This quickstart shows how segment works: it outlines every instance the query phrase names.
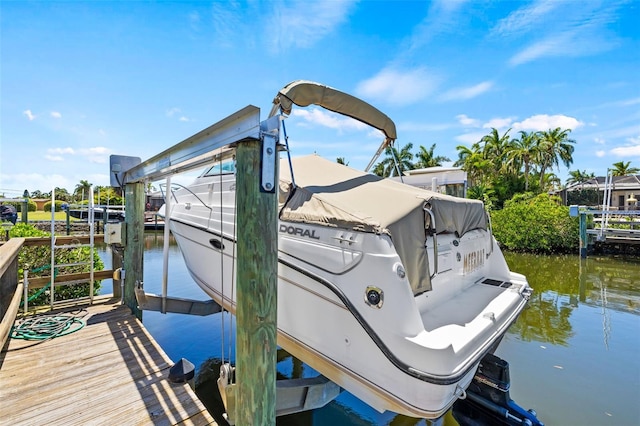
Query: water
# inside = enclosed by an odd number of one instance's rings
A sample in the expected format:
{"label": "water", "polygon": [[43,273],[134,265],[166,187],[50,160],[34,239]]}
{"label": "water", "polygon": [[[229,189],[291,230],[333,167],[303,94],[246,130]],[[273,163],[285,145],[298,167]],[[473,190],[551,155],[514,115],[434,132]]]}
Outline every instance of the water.
{"label": "water", "polygon": [[[640,418],[640,259],[619,257],[593,257],[583,260],[576,256],[541,256],[504,253],[510,268],[527,276],[534,292],[528,307],[508,332],[496,353],[510,363],[511,397],[524,408],[534,408],[543,422],[548,425],[639,425]],[[143,323],[174,362],[184,356],[196,365],[199,374],[209,372],[215,379],[220,359],[235,356],[227,337],[233,334],[234,324],[230,315],[220,314],[204,317],[144,312]],[[391,413],[379,413],[344,391],[337,399],[317,411],[278,418],[278,425],[427,425],[427,421],[404,417]],[[169,294],[178,297],[205,299],[205,295],[191,279],[178,248],[172,240],[169,267]],[[146,234],[144,272],[145,291],[152,293],[161,293],[163,233]],[[318,373],[280,352],[282,359],[277,365],[280,377],[310,377]],[[215,382],[204,380],[198,391],[216,418],[220,409]],[[444,425],[457,425],[450,413],[444,419]],[[110,282],[105,282],[103,291],[111,292]],[[107,268],[111,260],[105,259]]]}

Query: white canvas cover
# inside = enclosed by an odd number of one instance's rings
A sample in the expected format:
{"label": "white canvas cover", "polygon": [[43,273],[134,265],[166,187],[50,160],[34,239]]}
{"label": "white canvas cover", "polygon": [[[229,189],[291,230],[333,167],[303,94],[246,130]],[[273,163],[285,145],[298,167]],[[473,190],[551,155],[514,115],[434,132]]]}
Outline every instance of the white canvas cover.
{"label": "white canvas cover", "polygon": [[487,229],[487,219],[482,202],[443,195],[362,172],[316,156],[292,158],[296,186],[293,190],[288,164],[282,163],[280,169],[280,219],[286,221],[318,224],[327,226],[389,235],[403,263],[414,292],[429,290],[431,286],[425,244],[428,215],[423,211],[426,206],[434,213],[436,233],[450,232],[461,236],[472,229]]}
{"label": "white canvas cover", "polygon": [[320,83],[302,80],[297,80],[290,83],[280,90],[273,101],[274,107],[269,116],[273,116],[278,107],[287,115],[291,114],[292,104],[304,107],[314,104],[334,112],[353,118],[380,130],[384,133],[389,142],[397,138],[395,125],[389,117],[371,105],[355,97]]}

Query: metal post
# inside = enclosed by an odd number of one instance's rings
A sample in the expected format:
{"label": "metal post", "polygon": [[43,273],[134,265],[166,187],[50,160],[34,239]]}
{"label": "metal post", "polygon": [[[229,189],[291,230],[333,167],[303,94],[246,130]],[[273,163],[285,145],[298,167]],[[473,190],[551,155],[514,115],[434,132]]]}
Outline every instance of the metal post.
{"label": "metal post", "polygon": [[169,247],[170,230],[169,225],[169,220],[170,216],[172,195],[171,190],[171,176],[167,176],[166,181],[167,195],[165,198],[165,225],[163,235],[164,235],[163,246],[163,265],[162,288],[162,313],[166,313],[166,300],[168,289],[168,269]]}
{"label": "metal post", "polygon": [[[261,142],[256,140],[239,142],[236,153],[237,163],[236,181],[237,207],[237,302],[236,319],[237,323],[236,354],[237,409],[235,415],[237,425],[275,425],[277,306],[277,194],[273,192],[263,192],[260,188],[261,164]],[[275,172],[277,187],[277,160]]]}
{"label": "metal post", "polygon": [[[95,212],[94,197],[93,186],[90,186],[89,191],[89,216],[90,250],[89,249],[90,257],[90,293],[89,297],[90,301],[90,304],[93,304],[94,292],[94,235],[95,231],[94,226]],[[67,208],[67,221],[69,214]]]}
{"label": "metal post", "polygon": [[50,271],[51,275],[50,286],[50,305],[52,309],[54,304],[55,280],[55,185],[52,190],[51,197],[51,248]]}

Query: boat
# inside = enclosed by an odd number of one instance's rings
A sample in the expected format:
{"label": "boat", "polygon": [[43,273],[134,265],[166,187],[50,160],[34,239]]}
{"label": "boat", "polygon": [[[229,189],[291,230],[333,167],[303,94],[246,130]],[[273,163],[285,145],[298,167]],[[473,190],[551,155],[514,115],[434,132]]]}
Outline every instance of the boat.
{"label": "boat", "polygon": [[[483,357],[493,351],[526,305],[532,291],[524,275],[510,271],[491,230],[490,221],[482,202],[444,195],[369,174],[314,155],[281,158],[279,190],[277,338],[279,346],[380,412],[389,411],[414,417],[434,419],[443,415],[469,386]],[[228,150],[190,185],[172,188],[170,212],[160,209],[181,250],[190,275],[210,297],[231,313],[235,312],[234,270],[235,264],[235,163]],[[295,81],[278,92],[271,115],[280,114],[286,118],[294,104],[302,107],[314,104],[363,122],[385,134],[374,159],[397,138],[394,121],[364,101],[324,85],[306,81]]]}
{"label": "boat", "polygon": [[[125,215],[124,208],[114,208],[94,207],[93,212],[94,221],[105,221],[105,215],[106,217],[106,221],[114,221],[123,222],[125,219]],[[73,217],[77,219],[85,220],[89,220],[90,215],[89,207],[83,208],[68,208],[69,216]]]}

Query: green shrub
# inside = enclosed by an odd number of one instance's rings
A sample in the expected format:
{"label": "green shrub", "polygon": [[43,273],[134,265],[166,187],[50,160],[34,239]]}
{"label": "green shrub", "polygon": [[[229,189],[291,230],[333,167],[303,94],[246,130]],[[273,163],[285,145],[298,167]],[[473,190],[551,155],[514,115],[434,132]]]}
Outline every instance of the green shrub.
{"label": "green shrub", "polygon": [[[17,212],[21,212],[22,211],[23,203],[22,201],[8,201],[10,202],[6,202],[3,204],[11,205],[15,207]],[[36,211],[37,209],[37,205],[34,201],[28,200],[28,211]]]}
{"label": "green shrub", "polygon": [[[62,205],[65,204],[69,204],[65,201],[59,200],[55,200],[55,211],[58,212],[62,211]],[[50,201],[46,203],[45,203],[42,209],[46,212],[51,212],[51,203]]]}
{"label": "green shrub", "polygon": [[[28,278],[50,276],[51,248],[49,244],[44,246],[28,246],[21,249],[18,256],[18,278],[22,280],[25,269],[29,271]],[[78,247],[70,249],[56,249],[55,258],[55,264],[63,264],[86,262],[90,261],[90,247]],[[79,284],[56,286],[54,297],[56,301],[85,297],[89,296],[90,286],[88,282]],[[50,233],[42,231],[29,224],[17,223],[10,231],[10,237],[49,237]],[[39,289],[31,289],[28,294],[30,298],[38,294],[33,300],[29,300],[29,305],[45,305],[50,303],[50,293],[48,288],[43,291]],[[72,266],[56,269],[54,275],[86,272],[90,272],[90,264]],[[94,271],[103,270],[105,266],[97,253],[94,249]],[[94,283],[94,295],[99,294],[101,282],[97,279]]]}
{"label": "green shrub", "polygon": [[501,245],[509,250],[539,253],[565,253],[575,251],[579,243],[579,226],[578,217],[569,217],[569,208],[561,205],[559,197],[542,194],[534,197],[531,193],[517,195],[507,202],[502,210],[492,212],[492,222],[494,235]]}

